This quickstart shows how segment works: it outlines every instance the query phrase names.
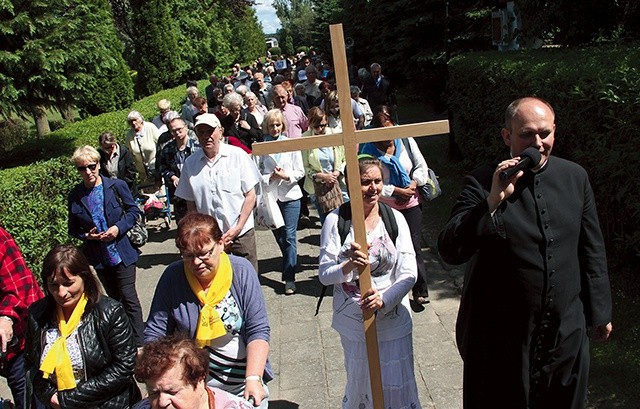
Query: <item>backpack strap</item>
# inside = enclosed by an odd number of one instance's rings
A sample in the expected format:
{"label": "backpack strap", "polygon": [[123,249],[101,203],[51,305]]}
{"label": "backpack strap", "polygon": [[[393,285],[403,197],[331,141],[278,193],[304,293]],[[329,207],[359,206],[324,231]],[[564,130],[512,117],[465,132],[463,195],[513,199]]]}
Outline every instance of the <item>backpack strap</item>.
{"label": "backpack strap", "polygon": [[[398,226],[392,208],[384,203],[378,201],[379,209],[379,213],[383,221],[386,230],[395,247],[396,240],[398,235]],[[341,245],[344,244],[346,237],[350,231],[352,216],[350,202],[347,202],[340,206],[338,213],[338,222],[337,226]],[[323,284],[317,304],[314,316],[318,315],[321,304],[326,293],[327,286]]]}
{"label": "backpack strap", "polygon": [[397,222],[393,213],[393,209],[385,203],[378,202],[379,208],[379,212],[385,226],[385,228],[391,239],[395,247],[398,232],[398,227]]}

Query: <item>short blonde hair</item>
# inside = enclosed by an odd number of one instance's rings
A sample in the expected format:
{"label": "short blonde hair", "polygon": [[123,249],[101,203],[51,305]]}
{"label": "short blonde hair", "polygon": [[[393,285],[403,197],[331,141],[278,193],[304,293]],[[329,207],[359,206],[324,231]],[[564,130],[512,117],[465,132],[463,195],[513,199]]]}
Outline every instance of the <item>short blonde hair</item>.
{"label": "short blonde hair", "polygon": [[100,163],[100,155],[98,151],[94,147],[86,145],[76,149],[72,155],[71,160],[75,165],[79,165],[83,162],[88,161],[96,163]]}
{"label": "short blonde hair", "polygon": [[269,123],[274,120],[279,119],[283,125],[282,133],[287,131],[287,123],[283,114],[280,109],[271,109],[265,114],[264,119],[262,124],[263,132],[269,135],[268,127]]}
{"label": "short blonde hair", "polygon": [[157,108],[162,111],[167,110],[169,110],[171,107],[171,103],[169,100],[165,99],[160,99],[157,104]]}

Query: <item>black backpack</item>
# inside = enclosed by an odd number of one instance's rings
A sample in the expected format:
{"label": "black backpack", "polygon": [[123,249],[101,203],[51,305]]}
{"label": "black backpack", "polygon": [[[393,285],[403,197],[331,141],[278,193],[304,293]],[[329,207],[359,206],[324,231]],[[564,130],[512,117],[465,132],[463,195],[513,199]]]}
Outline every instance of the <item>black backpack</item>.
{"label": "black backpack", "polygon": [[[379,214],[383,221],[386,230],[392,242],[395,244],[398,234],[398,227],[392,208],[384,203],[378,201],[379,209]],[[350,230],[352,222],[352,214],[350,202],[346,202],[339,207],[338,214],[338,221],[337,226],[340,238],[341,246],[345,241]],[[317,316],[320,307],[326,292],[327,286],[323,285],[321,291],[317,304],[314,316]]]}

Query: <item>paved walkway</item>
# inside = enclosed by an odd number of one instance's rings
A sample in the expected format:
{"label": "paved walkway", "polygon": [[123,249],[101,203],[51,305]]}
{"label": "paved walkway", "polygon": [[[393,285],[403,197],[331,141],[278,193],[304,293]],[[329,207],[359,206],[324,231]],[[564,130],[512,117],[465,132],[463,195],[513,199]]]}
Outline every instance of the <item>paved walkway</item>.
{"label": "paved walkway", "polygon": [[[270,409],[290,409],[340,408],[345,379],[343,356],[338,334],[331,328],[331,296],[326,297],[317,317],[313,315],[321,286],[317,278],[317,261],[319,250],[319,223],[315,217],[317,227],[298,230],[300,271],[297,277],[297,293],[291,296],[284,296],[284,286],[280,279],[280,252],[271,232],[257,232],[260,275],[272,331],[270,359],[277,377],[269,385],[271,394]],[[423,408],[453,409],[462,407],[462,363],[455,346],[454,324],[459,301],[459,292],[456,286],[460,274],[457,270],[445,271],[430,248],[426,247],[424,251],[429,273],[431,303],[421,312],[414,315],[414,330],[413,334],[416,377]],[[150,242],[146,244],[138,264],[138,276],[137,285],[145,316],[148,312],[156,283],[166,265],[178,258],[178,253],[173,242],[175,226],[171,230],[151,228]],[[0,377],[0,396],[10,397],[4,379]]]}

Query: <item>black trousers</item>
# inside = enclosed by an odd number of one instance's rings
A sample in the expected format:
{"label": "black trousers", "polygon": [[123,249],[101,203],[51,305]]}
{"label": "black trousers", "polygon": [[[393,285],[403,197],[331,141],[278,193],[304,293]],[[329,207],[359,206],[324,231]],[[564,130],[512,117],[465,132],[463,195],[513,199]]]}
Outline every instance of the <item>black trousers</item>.
{"label": "black trousers", "polygon": [[102,269],[96,269],[99,278],[103,285],[108,296],[117,300],[122,303],[129,318],[133,329],[134,337],[137,346],[143,346],[143,338],[144,324],[142,316],[142,311],[135,284],[136,278],[136,266],[134,263],[126,268],[122,262],[116,266],[108,266]]}

